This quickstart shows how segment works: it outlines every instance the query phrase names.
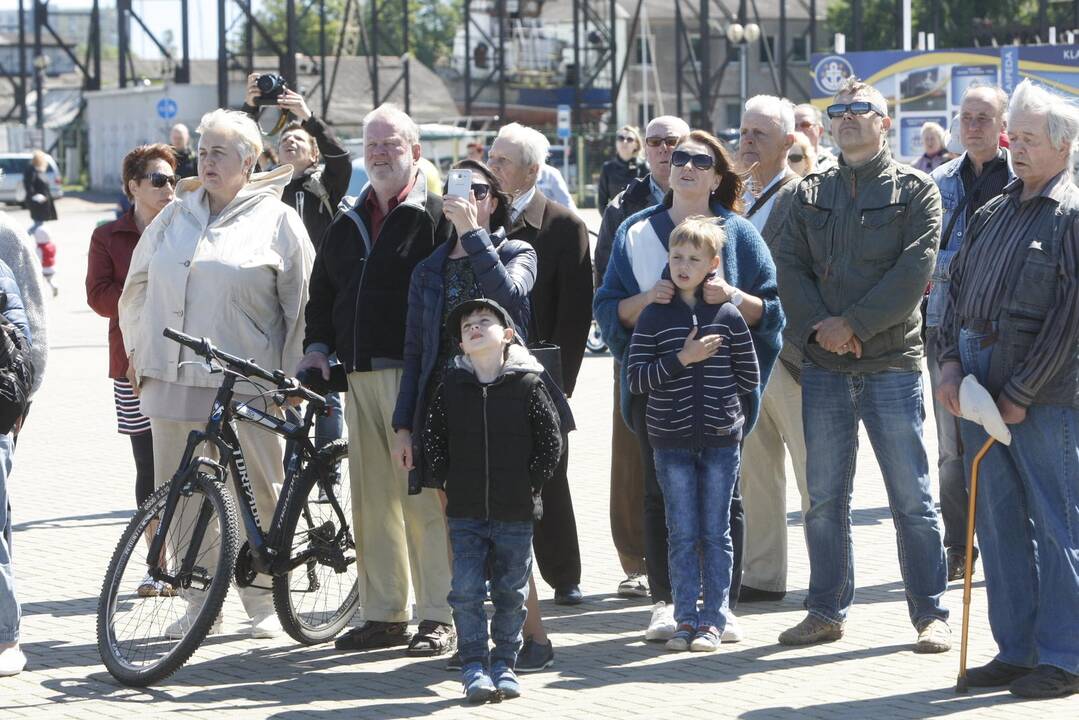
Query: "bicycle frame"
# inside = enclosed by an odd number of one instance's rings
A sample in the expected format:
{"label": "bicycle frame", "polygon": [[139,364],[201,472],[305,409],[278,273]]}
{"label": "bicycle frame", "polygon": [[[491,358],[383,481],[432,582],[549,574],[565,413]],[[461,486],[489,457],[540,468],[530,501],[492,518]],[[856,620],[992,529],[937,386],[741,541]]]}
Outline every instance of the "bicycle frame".
{"label": "bicycle frame", "polygon": [[[205,430],[190,432],[177,472],[172,477],[164,511],[148,550],[147,564],[152,578],[186,590],[200,580],[203,591],[208,584],[205,569],[196,567],[195,562],[210,520],[211,509],[208,500],[203,500],[187,551],[176,576],[170,575],[160,568],[158,562],[180,498],[201,469],[207,471],[219,485],[227,481],[226,474],[231,470],[238,500],[238,510],[251,548],[252,566],[257,572],[278,575],[286,573],[306,562],[314,552],[309,550],[292,560],[289,550],[279,552],[284,509],[304,466],[312,462],[321,465],[322,461],[307,432],[318,409],[309,402],[302,424],[278,417],[233,400],[236,372],[228,371],[215,397]],[[298,443],[298,451],[288,470],[269,530],[263,532],[242,448],[235,430],[235,421],[249,422],[265,430]],[[219,449],[220,462],[194,454],[204,442]],[[338,501],[331,493],[329,500],[341,524],[341,532],[347,531],[348,523]]]}

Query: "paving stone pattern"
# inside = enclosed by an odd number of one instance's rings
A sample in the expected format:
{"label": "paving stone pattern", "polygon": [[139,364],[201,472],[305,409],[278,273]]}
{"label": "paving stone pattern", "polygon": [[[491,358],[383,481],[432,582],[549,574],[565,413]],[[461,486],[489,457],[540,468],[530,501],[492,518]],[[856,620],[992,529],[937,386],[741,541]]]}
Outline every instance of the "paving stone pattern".
{"label": "paving stone pattern", "polygon": [[[642,640],[651,609],[646,600],[626,601],[614,596],[621,573],[611,541],[608,516],[611,395],[611,356],[586,357],[573,405],[579,428],[572,440],[570,474],[584,560],[584,604],[569,609],[553,605],[551,588],[541,588],[541,610],[556,649],[556,664],[547,672],[522,677],[523,698],[481,708],[465,707],[457,675],[444,670],[444,659],[407,660],[399,648],[362,653],[338,653],[331,644],[302,648],[288,639],[255,641],[242,634],[243,614],[233,590],[226,603],[225,634],[210,639],[184,668],[160,686],[144,690],[120,687],[103,668],[96,650],[96,603],[105,567],[133,507],[133,467],[128,439],[116,433],[111,383],[107,378],[106,323],[86,307],[83,283],[89,234],[98,220],[108,217],[109,205],[69,197],[59,202],[60,220],[49,227],[57,246],[59,296],[51,303],[49,372],[18,448],[11,490],[15,526],[14,549],[28,671],[0,681],[1,717],[133,717],[177,711],[176,717],[371,718],[463,717],[518,718],[736,717],[751,720],[959,717],[984,718],[1079,717],[1079,698],[1049,702],[1021,702],[1004,692],[955,695],[962,586],[953,582],[945,599],[953,614],[956,649],[943,655],[921,656],[910,652],[916,634],[908,621],[896,554],[895,536],[879,471],[864,436],[861,445],[853,511],[858,591],[844,640],[823,646],[790,650],[776,644],[778,633],[801,619],[809,568],[798,516],[790,514],[790,593],[782,603],[745,605],[738,612],[747,639],[710,655],[672,654]],[[970,664],[986,663],[994,652],[987,621],[984,589],[979,581],[974,589]],[[24,210],[9,210],[20,223],[30,224]],[[799,507],[792,481],[787,507]]]}

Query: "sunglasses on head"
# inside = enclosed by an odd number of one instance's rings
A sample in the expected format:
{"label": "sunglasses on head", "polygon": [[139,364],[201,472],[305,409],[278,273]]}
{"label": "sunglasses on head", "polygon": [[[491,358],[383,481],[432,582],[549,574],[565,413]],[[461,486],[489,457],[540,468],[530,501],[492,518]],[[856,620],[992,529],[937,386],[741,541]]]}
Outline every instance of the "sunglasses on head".
{"label": "sunglasses on head", "polygon": [[180,178],[175,175],[156,172],[144,176],[141,178],[150,180],[151,184],[154,188],[163,188],[167,183],[171,186],[175,186]]}
{"label": "sunglasses on head", "polygon": [[872,112],[882,117],[887,117],[887,112],[874,102],[866,101],[857,101],[849,103],[839,103],[828,106],[827,110],[827,114],[830,118],[835,119],[842,117],[848,113],[855,116],[865,115]]}
{"label": "sunglasses on head", "polygon": [[627,143],[634,142],[637,140],[632,136],[628,135],[618,134],[615,139],[619,142],[625,142]]}
{"label": "sunglasses on head", "polygon": [[675,136],[660,137],[656,136],[650,136],[652,137],[647,137],[645,141],[648,146],[653,148],[658,147],[661,145],[665,145],[670,148],[677,146],[679,138]]}
{"label": "sunglasses on head", "polygon": [[791,163],[802,163],[805,159],[805,154],[790,154],[788,157],[788,161]]}
{"label": "sunglasses on head", "polygon": [[677,150],[672,153],[671,158],[671,164],[676,167],[682,167],[692,162],[693,167],[699,170],[707,170],[713,167],[715,162],[711,155],[705,154],[692,154],[683,150]]}

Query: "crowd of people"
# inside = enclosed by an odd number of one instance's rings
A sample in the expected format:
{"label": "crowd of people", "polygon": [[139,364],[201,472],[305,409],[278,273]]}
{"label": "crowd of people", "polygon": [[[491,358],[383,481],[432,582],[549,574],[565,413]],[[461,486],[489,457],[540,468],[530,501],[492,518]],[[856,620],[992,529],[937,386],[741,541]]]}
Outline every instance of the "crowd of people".
{"label": "crowd of people", "polygon": [[[625,576],[616,592],[653,603],[644,637],[674,651],[709,652],[747,635],[735,612],[739,604],[778,602],[787,593],[787,465],[793,466],[811,571],[803,619],[777,638],[782,645],[809,645],[843,638],[855,591],[850,510],[860,424],[867,431],[887,492],[916,653],[944,653],[953,646],[944,590],[981,557],[998,655],[967,675],[970,684],[1037,698],[1079,693],[1079,192],[1068,165],[1079,141],[1079,109],[1026,80],[1009,97],[996,87],[973,85],[963,97],[958,125],[963,154],[947,159],[945,137],[924,131],[928,175],[892,156],[887,100],[872,86],[851,77],[827,106],[827,132],[820,109],[764,94],[746,101],[735,153],[714,136],[670,115],[616,131],[616,157],[603,167],[598,188],[602,219],[593,260],[588,231],[547,163],[549,141],[535,129],[511,123],[453,167],[471,176],[465,193],[432,188],[423,170],[418,125],[394,105],[376,107],[364,120],[365,188],[348,198],[349,155],[298,94],[286,90],[277,104],[295,117],[269,149],[258,126],[252,77],[243,110],[214,110],[202,118],[196,155],[185,127],[166,144],[138,146],[123,160],[123,190],[131,208],[92,236],[86,286],[89,306],[107,318],[118,430],[131,437],[138,503],[171,478],[190,430],[200,427],[218,383],[189,351],[161,337],[164,326],[205,337],[265,367],[323,373],[342,364],[349,387],[316,434],[321,444],[347,433],[362,622],[335,641],[345,651],[404,645],[409,656],[447,656],[471,703],[520,695],[518,673],[542,670],[555,661],[540,615],[532,562],[560,605],[581,604],[581,553],[567,472],[574,419],[570,407],[593,317],[614,357],[610,514],[612,538]],[[22,247],[19,230],[5,228],[0,244],[0,291],[10,299],[3,314],[38,351],[45,333],[33,323],[41,286],[21,281],[38,267],[7,247]],[[239,427],[260,518],[272,518],[285,450],[274,435]],[[10,517],[0,547],[0,675],[22,670],[10,556]],[[1010,425],[1013,442],[989,450],[977,510],[979,549],[966,548],[968,468],[987,438],[988,417]],[[939,516],[932,496],[924,424],[922,364],[927,358],[938,438]],[[240,593],[255,638],[281,634],[269,594],[255,583]],[[14,444],[10,433],[0,441],[0,513]],[[202,602],[191,591],[180,598],[190,609],[168,632],[182,635]],[[983,385],[996,401],[972,407],[963,383]],[[176,593],[148,576],[139,595]]]}

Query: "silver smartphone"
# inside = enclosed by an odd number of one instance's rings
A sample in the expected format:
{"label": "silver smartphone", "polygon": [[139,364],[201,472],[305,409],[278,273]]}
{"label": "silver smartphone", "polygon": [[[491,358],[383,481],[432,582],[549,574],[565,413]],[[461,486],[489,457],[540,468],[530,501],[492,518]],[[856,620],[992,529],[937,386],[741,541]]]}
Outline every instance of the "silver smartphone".
{"label": "silver smartphone", "polygon": [[467,199],[471,190],[472,169],[455,169],[450,171],[448,177],[446,194],[449,196],[461,197]]}

